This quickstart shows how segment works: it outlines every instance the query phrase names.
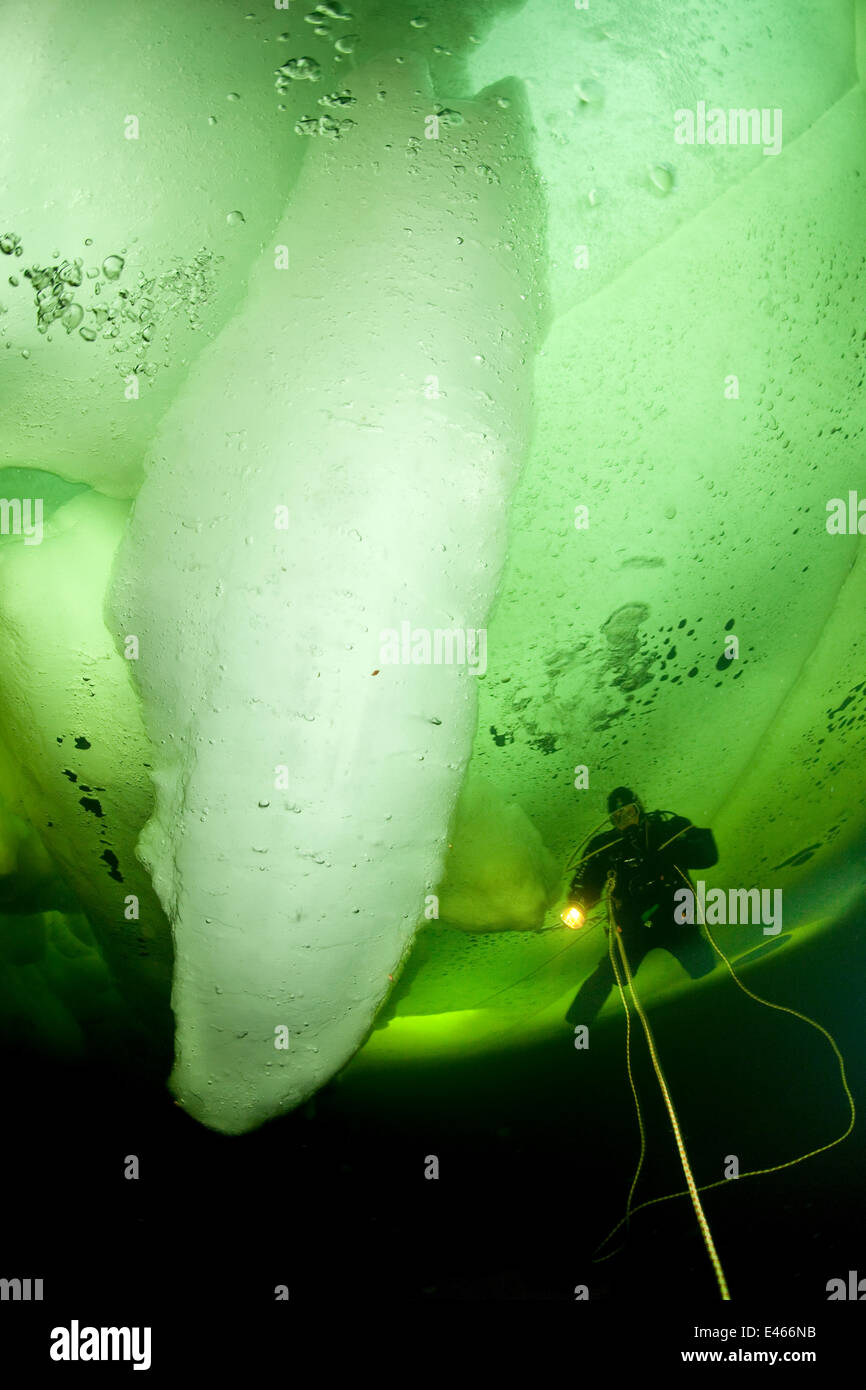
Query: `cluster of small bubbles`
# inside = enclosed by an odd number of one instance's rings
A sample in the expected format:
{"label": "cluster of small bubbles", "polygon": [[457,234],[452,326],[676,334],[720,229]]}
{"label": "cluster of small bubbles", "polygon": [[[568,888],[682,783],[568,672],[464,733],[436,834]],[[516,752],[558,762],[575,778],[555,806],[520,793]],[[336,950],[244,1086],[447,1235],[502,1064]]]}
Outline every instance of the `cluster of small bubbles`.
{"label": "cluster of small bubbles", "polygon": [[323,115],[319,117],[309,117],[303,118],[296,122],[294,129],[298,135],[317,135],[332,139],[339,139],[348,130],[355,127],[356,123],[348,118],[342,121],[330,116]]}
{"label": "cluster of small bubbles", "polygon": [[339,121],[332,117],[326,116],[319,117],[319,134],[334,139],[338,139],[349,130],[355,127],[355,122],[350,119]]}
{"label": "cluster of small bubbles", "polygon": [[304,56],[290,59],[276,70],[276,89],[282,93],[288,90],[290,82],[303,80],[318,81],[321,76],[320,65],[312,58]]}
{"label": "cluster of small bubbles", "polygon": [[[57,267],[25,271],[36,289],[38,326],[42,332],[58,317],[68,333],[77,329],[83,341],[92,342],[100,335],[106,339],[122,339],[111,349],[119,353],[132,349],[138,358],[132,367],[121,367],[124,375],[130,370],[151,379],[157,374],[157,367],[146,360],[145,354],[154,337],[156,320],[185,308],[190,329],[200,329],[199,305],[207,302],[212,292],[216,266],[222,259],[203,249],[187,266],[178,258],[174,268],[149,279],[141,272],[134,288],[117,288],[112,301],[106,294],[100,303],[85,308],[72,300],[68,287],[81,284],[81,261],[65,261]],[[108,282],[117,281],[124,267],[123,256],[111,255],[103,263],[102,273]],[[105,287],[102,281],[93,286],[98,295]],[[99,277],[99,270],[87,271],[88,278]],[[90,316],[84,324],[85,312]]]}
{"label": "cluster of small bubbles", "polygon": [[[29,279],[34,290],[37,309],[37,331],[44,335],[55,320],[64,319],[73,302],[73,290],[82,284],[81,260],[65,261],[57,267],[31,267],[24,271],[25,278]],[[71,333],[72,329],[67,323],[67,331]],[[83,310],[77,321],[83,319]]]}
{"label": "cluster of small bubbles", "polygon": [[488,166],[483,164],[476,165],[475,172],[484,177],[487,183],[492,185],[500,182],[499,178],[495,171]]}
{"label": "cluster of small bubbles", "polygon": [[14,254],[19,256],[23,254],[23,249],[20,237],[16,234],[12,232],[0,235],[0,252],[7,255]]}
{"label": "cluster of small bubbles", "polygon": [[323,96],[318,99],[318,104],[328,107],[335,108],[347,107],[356,104],[357,99],[353,97],[348,89],[344,89],[339,92],[334,92]]}
{"label": "cluster of small bubbles", "polygon": [[[89,311],[93,317],[88,326],[88,330],[93,330],[95,335],[96,329],[101,330],[104,338],[116,338],[120,335],[121,325],[121,315],[111,306],[101,305],[97,307],[89,306]],[[128,291],[118,291],[118,298],[126,298]],[[80,330],[82,335],[89,341],[93,340],[85,330]]]}
{"label": "cluster of small bubbles", "polygon": [[213,291],[217,268],[224,258],[202,248],[187,265],[177,256],[174,268],[156,277],[147,278],[139,274],[139,285],[131,296],[139,311],[139,318],[145,316],[152,317],[185,310],[189,327],[195,331],[201,328],[199,306],[208,302]]}

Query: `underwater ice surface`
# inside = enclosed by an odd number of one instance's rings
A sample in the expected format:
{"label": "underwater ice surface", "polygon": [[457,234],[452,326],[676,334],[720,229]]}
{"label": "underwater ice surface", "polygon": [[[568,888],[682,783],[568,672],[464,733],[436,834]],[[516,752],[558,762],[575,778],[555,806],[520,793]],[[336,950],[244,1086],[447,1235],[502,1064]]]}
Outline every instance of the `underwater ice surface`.
{"label": "underwater ice surface", "polygon": [[[232,5],[200,7],[88,5],[88,22],[60,7],[3,6],[0,52],[21,54],[4,81],[3,164],[10,227],[2,228],[3,496],[44,498],[44,541],[0,535],[0,1003],[8,1033],[66,1053],[110,1039],[129,1009],[149,1037],[175,1026],[174,1091],[189,1111],[217,1129],[244,1130],[306,1097],[353,1057],[392,991],[356,1066],[553,1030],[601,947],[535,929],[556,919],[561,863],[603,814],[603,791],[619,781],[715,830],[722,856],[707,881],[785,890],[785,947],[828,924],[815,891],[863,826],[863,542],[826,532],[826,501],[865,487],[862,462],[864,127],[862,7],[832,5],[561,7],[530,3],[434,8],[420,29],[386,5],[296,36],[276,11],[241,25]],[[382,665],[378,634],[407,620],[416,628],[486,629],[486,673],[448,665]],[[781,109],[782,147],[675,143],[674,112],[697,105]],[[61,119],[57,62],[77,73],[75,114]],[[673,966],[645,977],[655,997],[682,988]],[[573,789],[578,764],[591,767],[590,792]],[[738,662],[722,658],[727,632],[740,639]],[[754,949],[755,933],[741,928],[734,952]],[[423,916],[429,894],[439,895],[439,921]]]}
{"label": "underwater ice surface", "polygon": [[[140,846],[174,930],[179,1095],[188,1108],[221,1127],[242,1128],[304,1098],[358,1050],[441,872],[448,818],[471,749],[477,674],[446,665],[390,665],[381,658],[381,628],[481,628],[489,609],[505,551],[506,504],[526,445],[540,237],[530,234],[536,192],[514,120],[491,94],[467,105],[463,158],[472,165],[498,159],[497,181],[466,182],[444,143],[408,162],[405,149],[433,102],[423,67],[394,68],[380,102],[381,66],[356,72],[358,133],[306,163],[274,242],[287,247],[291,273],[279,273],[269,248],[251,272],[245,306],[203,355],[161,427],[119,560],[111,601],[116,633],[139,633],[144,651],[136,669],[156,758],[157,805]],[[289,1031],[289,1049],[273,1048],[278,1025]],[[442,385],[428,400],[422,386],[428,373]]]}

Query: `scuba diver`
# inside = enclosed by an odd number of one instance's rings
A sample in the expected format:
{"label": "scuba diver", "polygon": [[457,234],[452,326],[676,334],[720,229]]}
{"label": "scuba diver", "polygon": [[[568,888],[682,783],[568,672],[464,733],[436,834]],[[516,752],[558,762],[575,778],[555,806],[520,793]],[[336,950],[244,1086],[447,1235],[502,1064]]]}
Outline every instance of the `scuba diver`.
{"label": "scuba diver", "polygon": [[[643,957],[659,946],[675,957],[693,979],[706,975],[715,967],[715,956],[709,942],[700,934],[699,926],[675,921],[675,893],[686,886],[692,887],[686,868],[707,868],[717,863],[718,853],[712,830],[695,827],[688,820],[672,813],[657,811],[646,813],[639,797],[628,787],[617,787],[608,796],[608,812],[614,829],[594,837],[578,865],[570,888],[568,917],[577,925],[599,901],[610,871],[616,875],[612,893],[613,917],[622,939],[631,972],[635,976]],[[585,980],[565,1016],[570,1025],[590,1023],[603,1005],[616,981],[607,949],[595,971]]]}

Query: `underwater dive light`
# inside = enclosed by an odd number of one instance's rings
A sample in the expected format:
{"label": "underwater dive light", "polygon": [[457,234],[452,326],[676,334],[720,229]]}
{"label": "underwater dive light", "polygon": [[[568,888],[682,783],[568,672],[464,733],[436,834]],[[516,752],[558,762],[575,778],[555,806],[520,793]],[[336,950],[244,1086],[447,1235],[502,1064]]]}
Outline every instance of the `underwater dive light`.
{"label": "underwater dive light", "polygon": [[578,929],[583,925],[585,918],[581,909],[575,904],[570,904],[567,908],[561,915],[561,920],[569,927],[573,929]]}

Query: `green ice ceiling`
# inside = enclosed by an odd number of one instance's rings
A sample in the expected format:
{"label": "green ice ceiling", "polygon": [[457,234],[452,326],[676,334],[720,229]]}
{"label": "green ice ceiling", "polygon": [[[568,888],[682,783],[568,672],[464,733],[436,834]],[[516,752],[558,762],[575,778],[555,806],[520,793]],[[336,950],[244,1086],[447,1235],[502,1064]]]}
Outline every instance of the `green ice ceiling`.
{"label": "green ice ceiling", "polygon": [[[131,1027],[174,1046],[173,1095],[204,1125],[238,1134],[298,1105],[346,1066],[387,1068],[569,1033],[562,1016],[605,942],[558,927],[568,854],[604,817],[606,791],[619,782],[715,831],[721,854],[707,884],[784,890],[784,930],[773,939],[748,924],[723,933],[735,961],[827,932],[858,889],[850,849],[865,827],[866,566],[856,504],[865,494],[863,385],[866,348],[866,0],[652,3],[648,0],[425,0],[267,5],[248,0],[4,2],[0,16],[2,492],[0,558],[0,1015],[5,1042],[73,1058]],[[474,633],[474,660],[386,660],[381,633]],[[724,968],[696,984],[659,952],[640,972],[644,1002],[718,987]],[[735,127],[697,123],[711,108],[765,112],[766,128]],[[846,523],[828,527],[830,501],[844,499]]]}

